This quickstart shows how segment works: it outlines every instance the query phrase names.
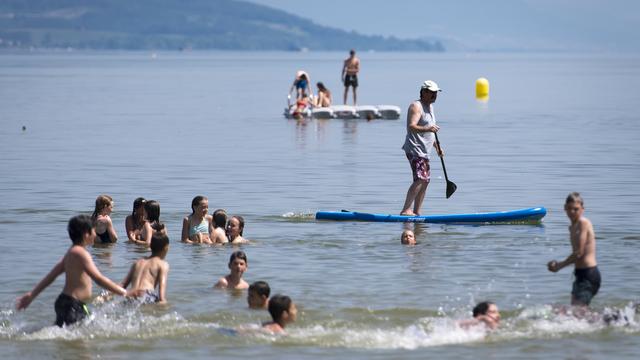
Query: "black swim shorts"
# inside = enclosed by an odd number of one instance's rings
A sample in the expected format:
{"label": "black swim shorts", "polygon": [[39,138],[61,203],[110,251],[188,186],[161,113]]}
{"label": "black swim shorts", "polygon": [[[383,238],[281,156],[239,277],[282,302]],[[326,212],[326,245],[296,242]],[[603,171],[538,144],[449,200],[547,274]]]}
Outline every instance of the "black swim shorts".
{"label": "black swim shorts", "polygon": [[55,324],[60,327],[64,325],[69,325],[82,320],[89,314],[86,304],[74,298],[63,293],[61,293],[58,297],[55,303],[56,320]]}
{"label": "black swim shorts", "polygon": [[358,80],[357,75],[347,75],[349,74],[345,75],[344,84],[345,87],[353,86],[354,88],[357,87],[358,87]]}
{"label": "black swim shorts", "polygon": [[578,301],[586,305],[589,305],[592,299],[598,292],[601,282],[601,275],[596,265],[595,267],[579,269],[575,269],[574,273],[575,277],[575,280],[573,284],[572,295]]}

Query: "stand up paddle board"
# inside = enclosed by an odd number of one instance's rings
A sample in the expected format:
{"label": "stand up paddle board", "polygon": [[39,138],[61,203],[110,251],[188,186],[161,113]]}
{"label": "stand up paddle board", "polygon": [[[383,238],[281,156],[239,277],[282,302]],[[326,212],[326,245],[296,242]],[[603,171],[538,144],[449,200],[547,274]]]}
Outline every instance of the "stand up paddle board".
{"label": "stand up paddle board", "polygon": [[377,214],[347,211],[323,211],[317,212],[315,216],[317,220],[354,221],[381,222],[412,222],[435,223],[468,224],[499,223],[539,223],[546,214],[546,209],[543,207],[535,207],[515,210],[483,213],[455,214],[416,216],[395,215],[387,214]]}

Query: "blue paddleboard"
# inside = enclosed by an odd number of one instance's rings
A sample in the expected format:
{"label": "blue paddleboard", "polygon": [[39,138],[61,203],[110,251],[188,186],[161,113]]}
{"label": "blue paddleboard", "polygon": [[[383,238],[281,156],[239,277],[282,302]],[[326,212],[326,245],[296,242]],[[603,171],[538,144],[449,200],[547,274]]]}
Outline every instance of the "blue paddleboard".
{"label": "blue paddleboard", "polygon": [[411,216],[384,214],[377,214],[346,211],[321,211],[316,213],[316,220],[356,221],[379,222],[413,222],[436,223],[474,224],[485,223],[516,223],[520,222],[537,223],[546,215],[546,209],[543,207],[535,207],[515,210],[483,213],[455,214],[432,215],[420,216]]}

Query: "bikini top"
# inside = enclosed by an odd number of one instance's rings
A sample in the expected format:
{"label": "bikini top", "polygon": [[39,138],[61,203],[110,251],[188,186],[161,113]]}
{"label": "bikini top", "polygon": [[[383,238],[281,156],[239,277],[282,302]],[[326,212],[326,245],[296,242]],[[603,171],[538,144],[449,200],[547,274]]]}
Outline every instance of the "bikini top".
{"label": "bikini top", "polygon": [[193,216],[190,215],[189,224],[190,224],[189,229],[189,236],[192,236],[199,233],[208,233],[209,227],[209,223],[206,218],[202,218],[204,219],[199,224],[193,225],[192,226],[192,222]]}

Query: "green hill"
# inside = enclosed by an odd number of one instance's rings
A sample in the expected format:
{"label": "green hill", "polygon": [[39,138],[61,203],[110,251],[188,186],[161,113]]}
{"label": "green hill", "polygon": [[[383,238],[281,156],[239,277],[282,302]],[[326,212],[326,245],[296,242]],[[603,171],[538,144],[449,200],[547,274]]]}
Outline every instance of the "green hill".
{"label": "green hill", "polygon": [[166,50],[189,49],[264,50],[342,50],[349,49],[391,51],[444,51],[443,45],[439,41],[413,40],[398,39],[393,37],[369,36],[318,25],[309,20],[275,9],[247,2],[226,0],[1,0],[0,5],[0,47],[27,47],[97,49],[151,49]]}

